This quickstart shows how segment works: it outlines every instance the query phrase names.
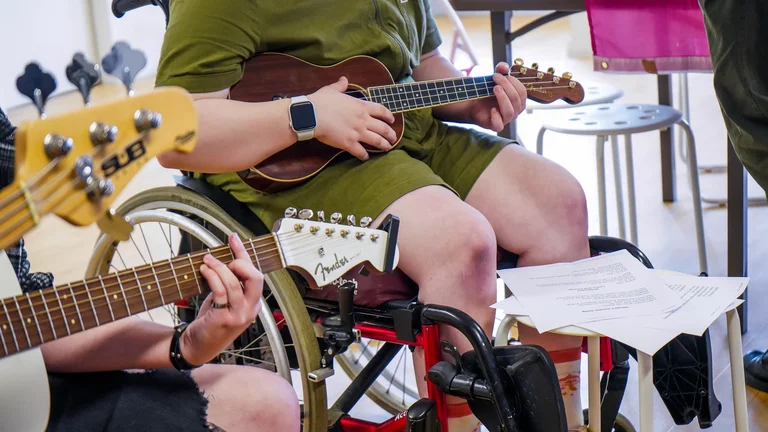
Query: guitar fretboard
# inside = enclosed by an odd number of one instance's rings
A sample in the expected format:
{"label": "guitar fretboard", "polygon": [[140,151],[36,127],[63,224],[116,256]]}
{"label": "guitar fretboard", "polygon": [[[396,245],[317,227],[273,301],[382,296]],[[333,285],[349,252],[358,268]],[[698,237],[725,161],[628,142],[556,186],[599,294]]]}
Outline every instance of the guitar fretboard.
{"label": "guitar fretboard", "polygon": [[[172,259],[85,280],[0,300],[0,358],[50,341],[200,294],[208,292],[207,286],[199,271],[205,254],[210,253],[225,264],[233,261],[234,257],[228,245],[216,248],[179,256]],[[246,250],[257,268],[265,273],[283,268],[283,259],[274,235],[270,234],[245,241]]]}
{"label": "guitar fretboard", "polygon": [[393,113],[409,111],[422,108],[438,106],[446,104],[493,96],[496,84],[491,76],[480,77],[466,77],[432,81],[407,83],[368,88],[369,100],[384,105]]}

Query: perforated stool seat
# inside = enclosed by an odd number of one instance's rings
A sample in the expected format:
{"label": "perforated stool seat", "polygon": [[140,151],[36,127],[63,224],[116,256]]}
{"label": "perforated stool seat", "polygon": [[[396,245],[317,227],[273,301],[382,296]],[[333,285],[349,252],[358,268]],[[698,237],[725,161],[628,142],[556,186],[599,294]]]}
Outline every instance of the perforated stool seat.
{"label": "perforated stool seat", "polygon": [[582,83],[585,93],[584,99],[580,103],[572,105],[562,100],[558,100],[548,104],[544,104],[533,101],[527,101],[526,106],[526,110],[529,114],[536,110],[543,110],[566,109],[593,105],[612,102],[622,97],[624,94],[623,90],[609,85],[596,83]]}
{"label": "perforated stool seat", "polygon": [[617,200],[617,215],[619,219],[620,237],[625,239],[624,215],[620,167],[618,152],[618,136],[623,134],[625,145],[631,242],[637,246],[637,233],[634,179],[631,142],[631,134],[655,131],[678,125],[686,133],[689,162],[689,180],[693,199],[700,270],[707,273],[706,247],[705,248],[701,199],[694,137],[689,125],[683,118],[682,113],[674,108],[666,105],[624,104],[607,103],[559,110],[549,113],[539,133],[537,141],[537,153],[543,155],[543,138],[546,131],[572,135],[596,135],[600,226],[601,235],[607,235],[607,213],[605,191],[605,168],[604,147],[606,140],[610,137],[614,153],[613,161]]}

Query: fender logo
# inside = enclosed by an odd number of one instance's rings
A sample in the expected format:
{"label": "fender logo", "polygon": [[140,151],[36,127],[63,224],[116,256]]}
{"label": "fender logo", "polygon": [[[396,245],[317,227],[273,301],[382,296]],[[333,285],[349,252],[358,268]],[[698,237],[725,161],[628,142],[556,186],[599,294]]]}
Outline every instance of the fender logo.
{"label": "fender logo", "polygon": [[175,142],[180,145],[185,143],[192,139],[196,135],[195,131],[189,131],[182,135],[178,135],[175,139]]}
{"label": "fender logo", "polygon": [[552,92],[547,90],[543,87],[536,87],[535,88],[533,84],[525,84],[526,89],[530,92],[542,93],[548,96],[552,96]]}
{"label": "fender logo", "polygon": [[146,154],[146,148],[143,140],[141,140],[131,144],[126,147],[124,152],[116,153],[103,161],[101,168],[106,178],[110,177],[133,162]]}
{"label": "fender logo", "polygon": [[315,275],[322,274],[322,280],[326,282],[326,277],[327,275],[340,269],[349,264],[350,260],[346,257],[342,255],[341,259],[335,254],[334,254],[335,261],[330,266],[326,266],[322,263],[318,263],[315,269]]}

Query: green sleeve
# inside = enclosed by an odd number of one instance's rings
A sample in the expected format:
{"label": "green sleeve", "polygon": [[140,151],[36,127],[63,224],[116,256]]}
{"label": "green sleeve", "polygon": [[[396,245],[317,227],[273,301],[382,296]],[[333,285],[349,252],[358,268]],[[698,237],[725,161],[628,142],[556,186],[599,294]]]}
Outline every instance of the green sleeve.
{"label": "green sleeve", "polygon": [[422,53],[427,53],[435,50],[442,44],[442,39],[437,26],[431,12],[430,0],[423,0],[426,20],[426,29],[424,42],[422,46]]}
{"label": "green sleeve", "polygon": [[170,19],[163,42],[155,85],[160,86],[179,86],[192,93],[212,92],[231,87],[241,79],[244,69],[243,63],[260,49],[260,40],[259,33],[260,25],[256,1],[246,0],[174,0],[171,7]]}

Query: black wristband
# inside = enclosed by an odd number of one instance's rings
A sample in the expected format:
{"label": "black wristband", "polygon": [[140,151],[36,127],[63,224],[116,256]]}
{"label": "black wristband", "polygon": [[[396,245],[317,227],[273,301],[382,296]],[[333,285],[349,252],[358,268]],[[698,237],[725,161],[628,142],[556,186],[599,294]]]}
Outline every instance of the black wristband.
{"label": "black wristband", "polygon": [[184,357],[181,351],[180,337],[189,325],[183,322],[175,327],[170,346],[170,359],[171,363],[177,370],[184,371],[199,368],[201,365],[196,366],[189,363]]}

